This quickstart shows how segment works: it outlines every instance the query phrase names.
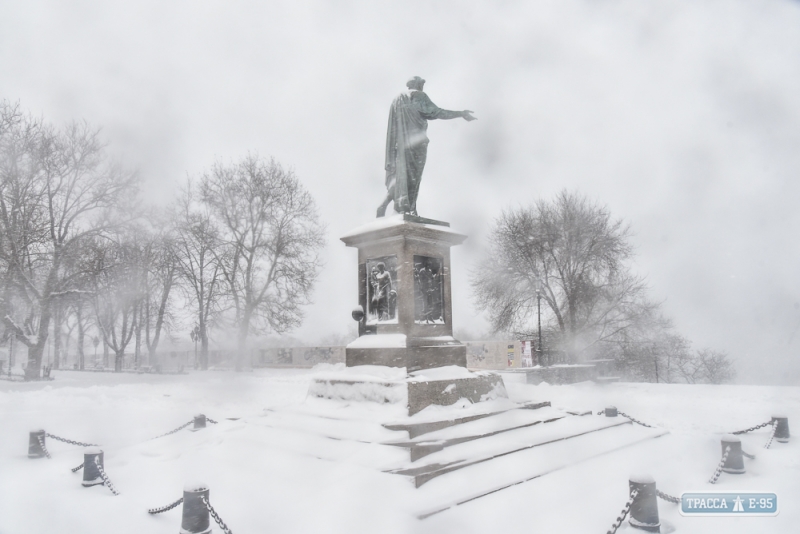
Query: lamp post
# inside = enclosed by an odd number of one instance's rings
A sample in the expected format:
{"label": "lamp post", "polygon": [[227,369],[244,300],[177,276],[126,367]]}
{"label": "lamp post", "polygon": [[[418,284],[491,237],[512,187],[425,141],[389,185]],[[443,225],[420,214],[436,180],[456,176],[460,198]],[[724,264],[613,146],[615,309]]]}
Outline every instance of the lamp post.
{"label": "lamp post", "polygon": [[542,285],[542,280],[538,278],[536,280],[537,312],[538,324],[538,347],[537,351],[539,352],[538,357],[538,361],[539,365],[542,365],[542,358],[543,354],[542,347],[542,341],[541,318],[541,307]]}

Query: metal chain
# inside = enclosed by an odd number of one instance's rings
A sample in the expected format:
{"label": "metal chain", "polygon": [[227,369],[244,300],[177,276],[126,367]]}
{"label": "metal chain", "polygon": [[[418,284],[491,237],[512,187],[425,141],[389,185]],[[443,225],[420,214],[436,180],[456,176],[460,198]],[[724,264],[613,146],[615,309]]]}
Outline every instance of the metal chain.
{"label": "metal chain", "polygon": [[45,454],[48,459],[51,459],[51,456],[45,445],[43,437],[44,436],[38,435],[37,438],[41,448]]}
{"label": "metal chain", "polygon": [[611,529],[607,531],[607,534],[615,534],[629,512],[632,504],[634,500],[638,494],[638,490],[636,488],[631,492],[629,500],[626,503],[622,511],[621,510],[621,515],[617,517],[616,522],[613,524]]}
{"label": "metal chain", "polygon": [[223,531],[226,534],[232,534],[232,532],[222,520],[208,501],[202,494],[200,498],[215,521]]}
{"label": "metal chain", "polygon": [[767,442],[764,447],[765,449],[769,449],[776,433],[778,425],[778,421],[776,419],[773,424],[773,428],[770,436],[768,441]]}
{"label": "metal chain", "polygon": [[162,507],[158,508],[148,509],[148,513],[153,515],[165,512],[170,510],[174,508],[183,502],[183,496],[176,501],[172,503]]}
{"label": "metal chain", "polygon": [[206,417],[206,420],[210,423],[214,424],[218,424],[218,422],[208,417]]}
{"label": "metal chain", "polygon": [[680,498],[669,495],[658,490],[656,490],[656,492],[657,496],[664,500],[675,504],[679,504],[682,500]]}
{"label": "metal chain", "polygon": [[731,434],[736,435],[738,435],[751,432],[752,431],[765,427],[771,424],[772,424],[772,420],[767,422],[763,423],[747,429],[733,432],[731,432]]}
{"label": "metal chain", "polygon": [[71,472],[75,473],[84,467],[84,463],[81,463],[80,465],[76,467],[71,469]]}
{"label": "metal chain", "polygon": [[722,471],[722,467],[723,467],[731,450],[730,446],[726,446],[725,452],[724,453],[712,477],[710,479],[708,483],[715,484],[719,477]]}
{"label": "metal chain", "polygon": [[600,415],[604,414],[605,411],[603,410],[599,411],[598,411],[596,415]]}
{"label": "metal chain", "polygon": [[652,426],[644,423],[624,413],[625,412],[618,411],[618,414],[632,421],[633,422],[645,427],[651,428],[655,428]]}
{"label": "metal chain", "polygon": [[81,446],[85,447],[92,446],[97,446],[96,444],[92,444],[79,442],[67,439],[47,433],[46,432],[46,436],[53,439],[73,445]]}
{"label": "metal chain", "polygon": [[175,433],[187,427],[193,423],[193,421],[190,421],[182,425],[171,431],[161,435],[151,438],[151,440],[158,439]]}
{"label": "metal chain", "polygon": [[115,488],[106,474],[103,467],[100,463],[99,456],[95,456],[94,461],[101,476],[105,484],[115,496],[120,495]]}

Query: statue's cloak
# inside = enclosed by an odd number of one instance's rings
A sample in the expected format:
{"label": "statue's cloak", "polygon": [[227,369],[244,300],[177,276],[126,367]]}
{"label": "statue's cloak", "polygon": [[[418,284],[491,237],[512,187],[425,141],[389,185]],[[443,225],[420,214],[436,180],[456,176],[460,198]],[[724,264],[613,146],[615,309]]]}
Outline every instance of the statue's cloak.
{"label": "statue's cloak", "polygon": [[428,138],[426,133],[428,120],[438,118],[441,111],[422,91],[410,91],[397,96],[391,105],[388,123],[385,162],[387,189],[393,192],[394,206],[395,211],[400,212],[416,211],[416,199],[427,153]]}

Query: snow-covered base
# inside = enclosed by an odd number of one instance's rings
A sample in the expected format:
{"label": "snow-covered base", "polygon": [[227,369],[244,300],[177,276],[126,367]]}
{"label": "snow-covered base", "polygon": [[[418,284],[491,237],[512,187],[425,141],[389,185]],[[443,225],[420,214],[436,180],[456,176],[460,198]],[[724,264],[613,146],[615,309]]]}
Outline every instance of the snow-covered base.
{"label": "snow-covered base", "polygon": [[[625,504],[630,473],[652,474],[659,490],[675,495],[688,489],[774,491],[780,498],[780,514],[766,518],[682,517],[675,505],[658,501],[662,533],[790,534],[800,526],[800,459],[800,437],[764,450],[769,431],[763,429],[741,436],[744,450],[758,455],[756,460],[745,459],[747,474],[722,475],[715,486],[707,483],[720,458],[720,435],[765,421],[775,412],[785,413],[796,436],[800,433],[800,387],[704,386],[617,383],[600,386],[588,383],[565,386],[525,385],[521,375],[504,375],[511,399],[457,405],[464,415],[496,410],[505,403],[550,399],[554,408],[579,412],[612,405],[641,420],[668,430],[670,434],[576,462],[582,443],[566,441],[543,456],[506,455],[506,469],[557,469],[545,475],[418,521],[421,496],[460,494],[466,481],[457,474],[442,476],[416,490],[407,477],[382,472],[386,467],[409,461],[405,449],[381,444],[399,435],[377,423],[393,417],[399,422],[441,419],[439,411],[456,409],[432,406],[410,418],[394,404],[360,403],[306,398],[311,379],[325,370],[270,369],[246,373],[195,373],[177,376],[53,372],[57,381],[46,383],[0,383],[0,534],[48,534],[55,532],[175,534],[180,528],[181,507],[152,517],[145,510],[178,500],[187,481],[199,480],[208,485],[212,505],[234,532],[416,533],[425,534],[606,532]],[[82,474],[69,471],[83,461],[82,448],[47,439],[53,459],[27,459],[28,431],[41,427],[64,438],[101,444],[105,454],[105,471],[121,494],[115,498],[106,487],[81,488]],[[147,440],[189,421],[199,411],[220,422],[196,433],[182,431],[153,441]],[[470,484],[502,474],[488,469],[480,475],[473,471]],[[625,522],[618,533],[638,533]],[[625,424],[621,429],[632,433],[642,428]],[[601,441],[586,441],[599,449]]]}
{"label": "snow-covered base", "polygon": [[471,402],[479,402],[508,397],[502,382],[494,373],[484,371],[472,372],[461,366],[447,366],[417,371],[407,374],[405,368],[395,368],[369,365],[346,367],[342,363],[325,367],[326,371],[314,378],[309,388],[309,396],[319,398],[355,402],[391,403],[409,407],[409,416],[430,405],[451,406],[463,398]]}

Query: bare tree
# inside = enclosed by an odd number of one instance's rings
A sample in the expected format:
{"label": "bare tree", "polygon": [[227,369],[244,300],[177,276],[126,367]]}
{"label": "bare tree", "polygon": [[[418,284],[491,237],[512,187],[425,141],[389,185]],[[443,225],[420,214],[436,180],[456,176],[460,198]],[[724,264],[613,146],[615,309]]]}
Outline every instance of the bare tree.
{"label": "bare tree", "polygon": [[232,165],[217,164],[201,178],[201,196],[219,226],[221,247],[216,253],[235,314],[238,336],[237,369],[241,369],[245,357],[247,336],[252,331],[285,332],[299,325],[302,319],[302,306],[307,304],[321,264],[318,253],[323,244],[324,229],[318,220],[317,209],[311,196],[302,186],[291,170],[285,170],[274,160],[265,161],[253,154]]}
{"label": "bare tree", "polygon": [[7,287],[13,290],[15,298],[23,303],[28,312],[22,319],[5,298],[2,321],[28,349],[27,378],[38,378],[55,301],[83,290],[78,285],[84,273],[66,269],[69,258],[78,254],[84,241],[100,235],[122,222],[119,217],[110,217],[111,213],[119,204],[130,200],[135,177],[109,162],[97,130],[84,123],[73,123],[61,130],[56,130],[22,114],[5,102],[0,116],[12,116],[11,120],[4,119],[0,150],[0,233],[6,236],[3,255]]}
{"label": "bare tree", "polygon": [[152,364],[163,333],[170,329],[172,321],[171,305],[178,269],[174,248],[174,236],[168,222],[160,211],[148,210],[146,220],[139,224],[130,226],[128,230],[131,234],[127,242],[132,252],[130,256],[133,263],[130,267],[137,294],[134,305],[135,324],[134,329],[134,366],[138,367],[141,363],[142,344],[146,347],[148,354],[148,361]]}
{"label": "bare tree", "polygon": [[114,371],[122,370],[125,351],[135,332],[138,306],[142,299],[141,282],[139,271],[141,264],[140,248],[131,236],[119,235],[113,240],[95,240],[95,245],[92,249],[91,261],[93,304],[97,326],[105,345],[114,352]]}
{"label": "bare tree", "polygon": [[173,215],[172,225],[175,236],[174,245],[176,263],[186,297],[193,304],[197,323],[197,332],[201,347],[199,364],[202,369],[208,368],[209,330],[221,309],[220,300],[223,294],[221,265],[215,252],[216,247],[221,243],[218,230],[213,222],[207,206],[199,203],[195,197],[192,185],[189,181],[175,205]]}
{"label": "bare tree", "polygon": [[537,312],[537,287],[541,292],[541,297],[547,317],[560,334],[562,348],[572,354],[577,354],[599,342],[614,338],[633,325],[640,317],[652,314],[658,307],[647,300],[644,280],[630,272],[628,262],[633,254],[629,227],[619,220],[613,220],[607,209],[576,193],[562,191],[550,202],[541,199],[529,207],[507,210],[496,220],[491,233],[491,251],[473,274],[471,282],[478,305],[488,310],[494,331],[532,331],[530,322]]}

